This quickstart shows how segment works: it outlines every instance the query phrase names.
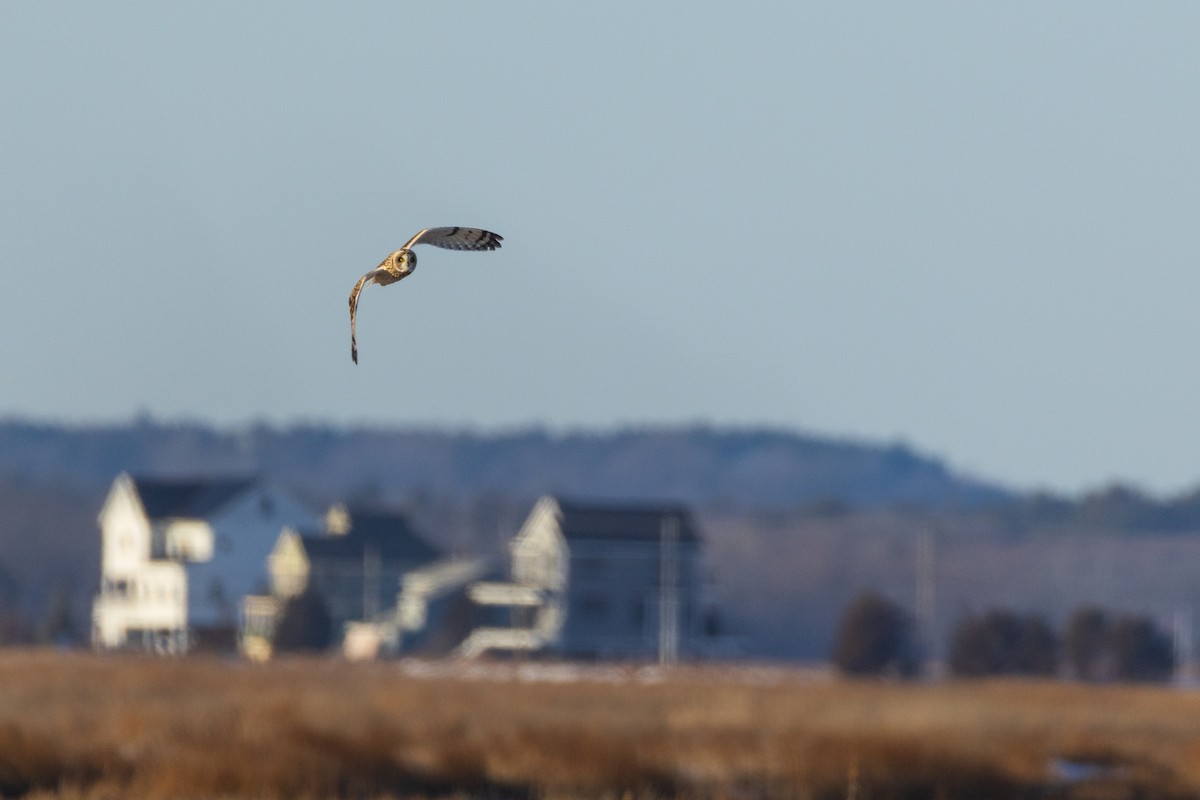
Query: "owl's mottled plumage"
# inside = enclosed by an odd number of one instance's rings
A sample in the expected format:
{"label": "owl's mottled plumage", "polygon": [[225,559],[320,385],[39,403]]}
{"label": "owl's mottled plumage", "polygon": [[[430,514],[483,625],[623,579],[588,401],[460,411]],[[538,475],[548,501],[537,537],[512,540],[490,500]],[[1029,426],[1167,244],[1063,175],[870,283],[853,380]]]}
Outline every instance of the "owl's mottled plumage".
{"label": "owl's mottled plumage", "polygon": [[358,300],[363,289],[373,282],[382,286],[397,282],[413,272],[417,262],[416,255],[410,249],[417,244],[427,244],[450,250],[486,251],[500,248],[503,237],[492,232],[476,228],[454,227],[424,228],[415,235],[401,248],[393,252],[376,268],[359,279],[349,297],[352,343],[352,359],[357,364],[356,319]]}

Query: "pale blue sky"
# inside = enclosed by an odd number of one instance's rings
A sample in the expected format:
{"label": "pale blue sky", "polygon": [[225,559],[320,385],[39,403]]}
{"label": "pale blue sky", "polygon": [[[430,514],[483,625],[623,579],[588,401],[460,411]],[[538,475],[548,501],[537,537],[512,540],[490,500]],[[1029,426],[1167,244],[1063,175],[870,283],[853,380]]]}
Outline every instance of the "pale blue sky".
{"label": "pale blue sky", "polygon": [[[0,297],[0,414],[75,421],[130,419],[136,412],[225,423],[316,421],[470,425],[487,430],[537,422],[564,427],[664,422],[763,424],[871,440],[903,440],[964,470],[1013,485],[1074,491],[1121,478],[1164,493],[1200,485],[1200,270],[1200,4],[1068,3],[568,3],[6,3],[0,9],[0,250],[6,282]],[[400,285],[366,291],[359,311],[360,366],[351,365],[346,299],[353,282],[421,226],[483,226],[506,236],[499,253],[465,254],[421,248],[418,272]]]}

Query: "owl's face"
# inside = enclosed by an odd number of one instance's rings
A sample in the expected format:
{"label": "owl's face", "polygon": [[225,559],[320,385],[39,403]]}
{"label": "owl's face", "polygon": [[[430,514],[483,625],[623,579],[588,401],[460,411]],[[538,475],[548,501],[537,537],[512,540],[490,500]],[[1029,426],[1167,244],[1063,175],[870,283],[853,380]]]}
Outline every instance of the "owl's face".
{"label": "owl's face", "polygon": [[406,274],[412,272],[415,268],[417,260],[416,254],[409,250],[402,249],[393,253],[393,264],[401,273]]}

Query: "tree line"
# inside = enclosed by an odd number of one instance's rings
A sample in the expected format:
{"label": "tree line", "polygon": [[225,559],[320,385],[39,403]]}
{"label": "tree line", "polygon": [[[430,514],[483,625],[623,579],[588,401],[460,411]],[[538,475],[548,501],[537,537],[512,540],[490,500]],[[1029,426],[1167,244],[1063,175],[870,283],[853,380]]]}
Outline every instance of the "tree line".
{"label": "tree line", "polygon": [[[945,666],[950,675],[967,678],[1005,675],[1059,677],[1092,682],[1115,681],[1157,682],[1171,679],[1176,663],[1172,639],[1147,616],[1115,613],[1092,605],[1074,610],[1061,630],[1056,630],[1043,616],[1035,613],[1024,614],[1005,609],[993,609],[961,618],[951,632]],[[869,592],[856,597],[841,616],[831,660],[846,675],[912,677],[918,673],[925,656],[911,614],[881,594]]]}

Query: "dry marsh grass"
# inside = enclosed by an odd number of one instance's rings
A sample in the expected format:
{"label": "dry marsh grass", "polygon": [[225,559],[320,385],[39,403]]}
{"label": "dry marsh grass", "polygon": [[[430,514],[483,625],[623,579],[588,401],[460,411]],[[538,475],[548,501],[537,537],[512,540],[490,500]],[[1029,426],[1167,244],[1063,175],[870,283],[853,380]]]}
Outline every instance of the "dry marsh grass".
{"label": "dry marsh grass", "polygon": [[[41,652],[0,653],[0,795],[41,798],[344,798],[357,797],[714,798],[856,798],[1193,797],[1200,793],[1200,694],[1169,689],[1004,681],[924,686],[845,681],[795,673],[692,668],[669,671],[597,670],[571,681],[551,670],[532,680],[520,669],[391,664],[353,665],[331,660],[301,660],[262,665],[202,659],[166,660]],[[1101,776],[1068,784],[1057,780],[1051,766],[1058,758],[1108,768]]]}

